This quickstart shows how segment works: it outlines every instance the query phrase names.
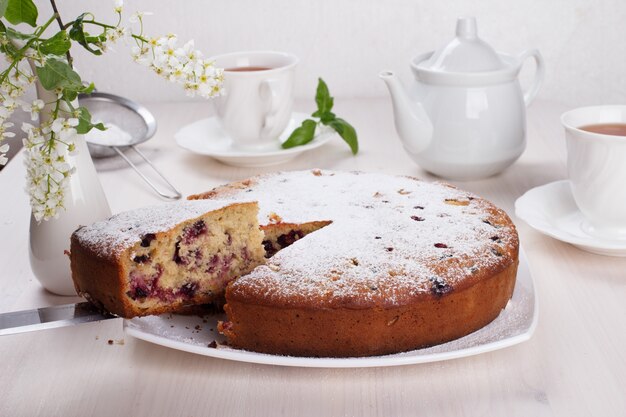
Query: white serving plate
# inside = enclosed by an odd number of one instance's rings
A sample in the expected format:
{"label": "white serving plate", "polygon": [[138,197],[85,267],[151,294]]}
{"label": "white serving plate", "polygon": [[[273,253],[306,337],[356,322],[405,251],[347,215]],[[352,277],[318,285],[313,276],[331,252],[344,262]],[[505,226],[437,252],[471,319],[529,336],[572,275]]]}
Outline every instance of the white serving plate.
{"label": "white serving plate", "polygon": [[[459,339],[433,347],[383,356],[356,358],[324,358],[279,356],[234,349],[224,345],[225,338],[217,332],[217,320],[225,320],[225,315],[219,314],[203,317],[165,314],[166,315],[137,318],[124,321],[124,329],[127,334],[146,341],[170,348],[197,354],[236,361],[286,366],[332,368],[347,368],[393,366],[441,361],[471,356],[504,348],[526,341],[531,337],[537,324],[538,316],[537,297],[525,254],[520,250],[520,261],[515,289],[513,295],[506,308],[493,322],[478,331]],[[217,348],[207,347],[213,341],[217,341]]]}

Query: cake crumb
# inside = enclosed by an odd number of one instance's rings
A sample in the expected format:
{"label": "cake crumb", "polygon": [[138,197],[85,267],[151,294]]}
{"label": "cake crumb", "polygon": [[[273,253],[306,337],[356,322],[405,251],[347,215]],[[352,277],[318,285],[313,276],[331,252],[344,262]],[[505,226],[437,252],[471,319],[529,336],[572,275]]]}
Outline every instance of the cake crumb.
{"label": "cake crumb", "polygon": [[217,348],[217,346],[218,346],[216,341],[214,340],[208,344],[208,347],[211,348]]}
{"label": "cake crumb", "polygon": [[277,214],[274,212],[270,212],[268,218],[269,216],[269,221],[272,223],[278,223],[282,222],[282,218]]}
{"label": "cake crumb", "polygon": [[463,201],[455,199],[445,199],[444,202],[449,205],[461,206],[465,206],[469,205],[469,201]]}
{"label": "cake crumb", "polygon": [[110,345],[113,345],[114,341],[111,339],[110,339],[106,342]]}

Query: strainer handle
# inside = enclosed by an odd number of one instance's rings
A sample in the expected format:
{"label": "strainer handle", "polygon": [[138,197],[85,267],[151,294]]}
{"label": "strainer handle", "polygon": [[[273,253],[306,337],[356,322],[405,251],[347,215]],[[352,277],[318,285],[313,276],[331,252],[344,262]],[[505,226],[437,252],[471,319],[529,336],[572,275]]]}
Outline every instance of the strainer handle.
{"label": "strainer handle", "polygon": [[162,197],[168,199],[175,200],[180,199],[182,195],[166,178],[152,163],[142,152],[133,145],[129,146],[158,174],[169,187],[169,191],[173,192],[173,194],[169,194],[158,189],[156,185],[140,171],[134,163],[116,146],[112,147],[139,175],[154,191]]}

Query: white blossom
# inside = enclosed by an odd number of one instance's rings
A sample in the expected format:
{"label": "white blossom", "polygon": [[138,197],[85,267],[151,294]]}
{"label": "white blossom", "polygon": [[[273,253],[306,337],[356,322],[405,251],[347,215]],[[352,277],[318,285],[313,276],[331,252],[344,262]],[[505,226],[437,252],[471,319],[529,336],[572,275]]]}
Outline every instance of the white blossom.
{"label": "white blossom", "polygon": [[136,23],[143,19],[144,16],[152,15],[154,13],[150,12],[142,12],[136,11],[138,12],[135,12],[130,16],[129,21],[131,23]]}
{"label": "white blossom", "polygon": [[123,7],[123,0],[115,0],[114,3],[114,11],[117,13],[122,13]]}
{"label": "white blossom", "polygon": [[[68,157],[69,153],[75,150],[74,142],[76,135],[76,127],[79,119],[58,117],[50,123],[46,123],[42,127],[37,128],[27,123],[22,124],[22,128],[29,136],[24,139],[25,155],[25,162],[27,170],[27,190],[29,194],[33,214],[36,220],[40,221],[58,217],[59,212],[63,207],[64,196],[69,183],[69,179],[75,168],[70,165]],[[53,132],[57,137],[52,136]]]}
{"label": "white blossom", "polygon": [[40,99],[36,99],[30,104],[26,103],[22,103],[22,108],[24,112],[30,113],[31,117],[31,120],[36,120],[39,113],[44,107],[45,103]]}
{"label": "white blossom", "polygon": [[56,118],[51,125],[51,129],[54,133],[58,134],[60,140],[65,141],[73,137],[77,133],[75,127],[79,124],[79,120],[76,118],[71,118],[67,119],[63,118]]}
{"label": "white blossom", "polygon": [[15,133],[8,131],[7,129],[13,126],[13,123],[7,122],[4,122],[0,123],[0,142],[5,139],[7,138],[14,137]]}
{"label": "white blossom", "polygon": [[8,161],[8,157],[7,159],[6,154],[9,150],[9,145],[7,144],[3,144],[5,145],[0,145],[0,166],[5,165]]}
{"label": "white blossom", "polygon": [[[132,53],[135,61],[148,65],[154,72],[172,82],[182,85],[187,95],[192,96],[199,95],[206,98],[218,96],[222,93],[223,73],[222,69],[216,69],[211,61],[202,59],[202,53],[195,49],[194,41],[187,41],[182,47],[178,46],[178,37],[172,33],[159,38],[152,38],[144,45],[133,49]],[[149,51],[145,45],[150,48]]]}

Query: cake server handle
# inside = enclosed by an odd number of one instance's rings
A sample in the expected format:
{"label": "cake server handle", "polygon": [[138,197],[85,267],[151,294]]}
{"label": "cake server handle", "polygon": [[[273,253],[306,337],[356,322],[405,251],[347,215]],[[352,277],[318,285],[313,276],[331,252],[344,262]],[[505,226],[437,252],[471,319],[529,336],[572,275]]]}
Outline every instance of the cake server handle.
{"label": "cake server handle", "polygon": [[182,195],[165,177],[152,163],[142,152],[133,145],[129,146],[158,174],[169,187],[170,191],[174,194],[168,194],[158,189],[154,183],[148,179],[126,155],[116,146],[111,146],[140,176],[156,193],[163,197],[167,199],[175,200],[180,199]]}
{"label": "cake server handle", "polygon": [[112,319],[117,317],[101,311],[88,302],[80,302],[80,303],[41,308],[0,314],[0,336],[27,332],[52,328],[71,326],[83,323]]}

